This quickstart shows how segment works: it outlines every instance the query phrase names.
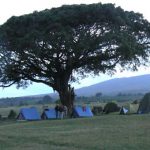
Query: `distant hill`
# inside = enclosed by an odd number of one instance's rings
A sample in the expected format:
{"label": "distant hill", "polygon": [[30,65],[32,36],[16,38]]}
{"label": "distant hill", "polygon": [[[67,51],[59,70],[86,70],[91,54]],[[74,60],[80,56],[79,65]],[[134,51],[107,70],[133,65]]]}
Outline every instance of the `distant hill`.
{"label": "distant hill", "polygon": [[[148,75],[135,76],[133,77],[117,78],[109,80],[95,84],[93,84],[93,85],[81,88],[75,90],[76,95],[79,96],[93,96],[97,93],[100,92],[104,95],[108,95],[112,96],[116,95],[120,93],[131,94],[136,94],[140,93],[144,94],[148,92],[150,92],[150,74],[146,74]],[[53,99],[57,99],[58,98],[58,94],[54,93],[51,93],[49,94],[35,95],[35,97],[43,96],[48,95],[50,95]]]}
{"label": "distant hill", "polygon": [[[117,78],[94,84],[93,85],[81,88],[75,90],[75,94],[78,96],[84,96],[86,97],[95,96],[96,93],[101,92],[104,97],[104,95],[109,96],[115,96],[119,94],[119,93],[124,94],[144,94],[148,92],[150,92],[150,74],[146,75],[138,76],[122,78]],[[37,102],[42,100],[45,95],[49,95],[53,100],[54,101],[59,98],[57,93],[46,93],[48,94],[43,94],[31,96],[18,97],[14,98],[1,98],[0,101],[0,106],[15,105],[20,105],[28,103],[37,103]]]}
{"label": "distant hill", "polygon": [[150,74],[146,75],[144,75],[131,77],[121,78],[117,78],[109,80],[99,83],[89,86],[85,87],[75,90],[76,95],[79,96],[90,96],[94,95],[99,92],[100,92],[104,95],[115,95],[119,93],[132,93],[130,94],[139,93],[143,93],[150,92]]}

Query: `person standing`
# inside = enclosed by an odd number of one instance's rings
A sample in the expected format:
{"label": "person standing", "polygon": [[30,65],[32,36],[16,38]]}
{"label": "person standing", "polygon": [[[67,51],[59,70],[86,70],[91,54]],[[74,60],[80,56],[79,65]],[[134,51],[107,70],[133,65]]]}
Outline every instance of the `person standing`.
{"label": "person standing", "polygon": [[68,113],[68,109],[67,106],[64,105],[63,107],[64,113],[64,117],[67,117]]}
{"label": "person standing", "polygon": [[61,105],[59,106],[60,118],[63,119],[64,117],[64,109],[63,105]]}
{"label": "person standing", "polygon": [[58,103],[55,107],[56,117],[57,120],[59,116],[59,106]]}

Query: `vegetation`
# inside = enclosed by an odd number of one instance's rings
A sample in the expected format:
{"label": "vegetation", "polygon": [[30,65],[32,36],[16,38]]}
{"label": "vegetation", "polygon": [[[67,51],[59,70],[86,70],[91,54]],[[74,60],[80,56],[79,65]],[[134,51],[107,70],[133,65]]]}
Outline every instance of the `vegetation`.
{"label": "vegetation", "polygon": [[103,95],[101,94],[103,93],[99,92],[94,95],[99,98]]}
{"label": "vegetation", "polygon": [[42,100],[38,101],[38,104],[48,104],[53,102],[53,100],[49,95],[45,95]]}
{"label": "vegetation", "polygon": [[14,110],[10,110],[10,112],[8,116],[8,119],[15,119],[17,115],[15,111]]}
{"label": "vegetation", "polygon": [[[95,103],[93,102],[101,103],[105,103],[113,101],[120,102],[125,102],[132,101],[136,103],[137,99],[138,101],[138,102],[143,98],[144,94],[140,93],[142,94],[137,93],[133,94],[127,93],[129,94],[122,93],[121,97],[120,95],[111,96],[103,95],[101,97],[93,96],[89,97],[83,96],[76,96],[75,99],[75,104],[78,103]],[[40,96],[42,97],[38,96],[40,97],[19,97],[1,98],[0,101],[0,105],[1,109],[3,107],[18,106],[22,106],[27,107],[31,105],[33,105],[40,104],[38,105],[45,104],[53,104],[54,102],[57,103],[61,103],[60,99],[56,100],[54,99],[44,100],[44,97]]]}
{"label": "vegetation", "polygon": [[89,73],[96,75],[100,73],[114,73],[116,65],[120,65],[124,69],[129,69],[136,70],[138,66],[146,62],[149,54],[149,45],[150,25],[148,21],[144,19],[142,15],[137,13],[125,11],[119,7],[116,7],[112,4],[105,4],[97,3],[99,4],[83,5],[79,5],[63,6],[58,8],[54,8],[50,10],[46,10],[39,12],[35,12],[31,14],[18,17],[12,17],[4,24],[0,28],[0,82],[2,87],[8,87],[15,83],[19,87],[25,87],[32,82],[41,82],[51,87],[58,92],[62,103],[70,108],[73,106],[73,101],[75,96],[74,91],[70,84],[80,78],[78,77],[84,77]]}
{"label": "vegetation", "polygon": [[36,149],[37,150],[81,150],[119,150],[117,149],[126,150],[149,150],[150,144],[149,140],[150,138],[149,129],[150,119],[150,115],[133,115],[129,116],[111,115],[105,115],[100,117],[88,118],[77,119],[55,120],[46,121],[26,122],[8,122],[0,123],[0,150],[25,150],[27,149],[32,150]]}
{"label": "vegetation", "polygon": [[38,102],[43,100],[43,97],[10,97],[8,98],[1,98],[0,101],[0,107],[15,106],[24,106],[31,105],[39,103]]}

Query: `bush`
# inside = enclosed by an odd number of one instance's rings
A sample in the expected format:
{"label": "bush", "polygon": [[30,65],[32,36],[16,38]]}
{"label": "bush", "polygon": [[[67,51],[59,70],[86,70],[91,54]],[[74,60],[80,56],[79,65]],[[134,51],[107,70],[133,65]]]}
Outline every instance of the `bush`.
{"label": "bush", "polygon": [[8,119],[15,119],[16,117],[16,112],[14,110],[10,110],[8,117]]}
{"label": "bush", "polygon": [[94,106],[92,109],[93,114],[95,115],[99,115],[103,112],[103,108],[100,106]]}
{"label": "bush", "polygon": [[120,109],[117,104],[113,102],[110,102],[106,104],[103,111],[104,112],[107,114],[113,112],[118,112]]}

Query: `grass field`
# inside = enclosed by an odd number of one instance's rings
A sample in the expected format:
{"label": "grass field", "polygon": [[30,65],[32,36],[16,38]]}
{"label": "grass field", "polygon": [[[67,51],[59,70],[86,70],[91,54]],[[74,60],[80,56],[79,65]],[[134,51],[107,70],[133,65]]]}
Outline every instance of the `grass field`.
{"label": "grass field", "polygon": [[30,122],[18,122],[14,121],[10,122],[4,122],[0,123],[0,150],[150,150],[150,115],[130,115],[126,116],[114,115],[104,115],[92,118],[69,119],[61,120],[38,121]]}

